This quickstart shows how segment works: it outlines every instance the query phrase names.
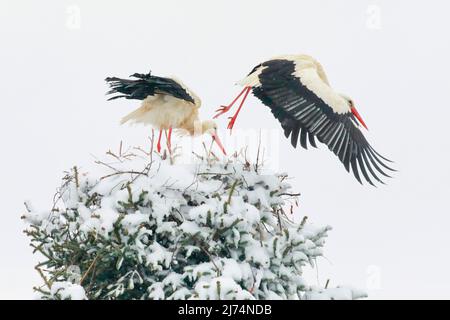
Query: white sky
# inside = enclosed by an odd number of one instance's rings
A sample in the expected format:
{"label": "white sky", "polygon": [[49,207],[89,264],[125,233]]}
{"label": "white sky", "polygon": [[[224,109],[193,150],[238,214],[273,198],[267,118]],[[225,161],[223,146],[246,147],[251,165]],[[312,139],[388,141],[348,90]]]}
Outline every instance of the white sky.
{"label": "white sky", "polygon": [[[316,224],[330,224],[334,228],[325,247],[326,259],[319,260],[319,280],[322,284],[330,277],[330,285],[347,284],[369,290],[370,298],[450,298],[449,211],[450,144],[447,138],[450,84],[448,80],[450,50],[448,13],[450,5],[443,1],[265,1],[194,1],[15,1],[1,0],[0,5],[0,42],[1,142],[0,191],[3,217],[0,226],[0,298],[33,298],[32,286],[42,283],[33,267],[36,261],[22,231],[23,200],[30,199],[37,208],[47,209],[64,170],[76,164],[85,165],[121,140],[129,144],[143,143],[148,129],[119,127],[118,119],[137,105],[131,101],[106,102],[104,78],[109,75],[126,76],[134,72],[152,71],[160,75],[176,75],[196,91],[203,99],[202,117],[211,117],[215,108],[230,101],[239,90],[232,85],[250,71],[254,65],[275,55],[309,53],[322,62],[333,86],[351,96],[370,129],[368,139],[377,150],[395,161],[400,172],[384,186],[377,188],[359,185],[328,150],[295,150],[279,135],[279,168],[294,176],[293,187],[302,193],[298,215],[308,215]],[[271,129],[280,127],[266,107],[252,96],[245,106],[236,124],[236,128]],[[226,127],[226,116],[218,122],[221,127]],[[314,284],[316,275],[309,274]]]}

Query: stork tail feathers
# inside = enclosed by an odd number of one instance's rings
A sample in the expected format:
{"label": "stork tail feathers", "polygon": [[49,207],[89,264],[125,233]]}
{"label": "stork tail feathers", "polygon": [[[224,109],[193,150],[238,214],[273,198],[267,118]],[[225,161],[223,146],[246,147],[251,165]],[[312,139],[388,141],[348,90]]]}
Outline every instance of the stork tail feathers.
{"label": "stork tail feathers", "polygon": [[132,80],[128,79],[123,79],[115,77],[109,77],[104,80],[108,83],[111,89],[106,94],[119,94],[108,99],[109,100],[120,98],[143,100],[149,95],[164,94],[196,104],[194,98],[188,90],[181,84],[175,80],[170,78],[165,78],[151,75],[150,73],[144,74],[135,73],[129,77],[137,78]]}

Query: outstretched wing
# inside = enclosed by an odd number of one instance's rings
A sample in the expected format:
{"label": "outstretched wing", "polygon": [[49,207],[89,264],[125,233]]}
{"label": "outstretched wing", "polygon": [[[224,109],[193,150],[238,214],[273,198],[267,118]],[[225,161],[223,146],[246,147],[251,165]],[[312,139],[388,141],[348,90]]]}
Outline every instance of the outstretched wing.
{"label": "outstretched wing", "polygon": [[109,100],[120,98],[144,100],[148,95],[152,96],[156,94],[164,94],[193,103],[195,103],[194,98],[186,88],[185,88],[179,83],[173,79],[155,76],[152,76],[150,73],[146,74],[140,74],[136,73],[131,76],[137,79],[123,79],[115,77],[109,77],[105,79],[109,84],[111,89],[106,94],[118,94],[108,99]]}
{"label": "outstretched wing", "polygon": [[340,160],[344,165],[347,171],[351,170],[358,181],[362,183],[358,168],[366,180],[373,185],[371,178],[383,183],[377,175],[390,176],[383,171],[382,167],[389,170],[395,171],[386,165],[385,161],[392,162],[375,151],[370,145],[358,127],[359,126],[349,106],[346,106],[339,96],[323,81],[314,68],[307,68],[299,71],[294,61],[281,59],[266,61],[253,71],[258,73],[258,84],[253,86],[253,94],[270,108],[272,112],[282,125],[286,137],[291,139],[291,144],[296,148],[298,139],[302,148],[307,148],[308,142],[316,148],[315,138],[326,145]]}

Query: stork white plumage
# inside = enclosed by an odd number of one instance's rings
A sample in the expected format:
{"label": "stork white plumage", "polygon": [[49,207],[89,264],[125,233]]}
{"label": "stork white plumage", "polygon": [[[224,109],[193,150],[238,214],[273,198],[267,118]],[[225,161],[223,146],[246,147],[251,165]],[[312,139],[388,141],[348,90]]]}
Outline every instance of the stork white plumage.
{"label": "stork white plumage", "polygon": [[315,138],[326,145],[337,156],[344,165],[347,171],[351,170],[358,181],[362,183],[358,170],[358,166],[365,179],[372,185],[371,176],[376,180],[383,183],[378,177],[375,171],[384,176],[389,177],[380,167],[393,171],[385,162],[392,162],[382,156],[372,148],[359,128],[360,124],[367,129],[366,125],[357,111],[352,100],[345,95],[335,92],[331,87],[323,68],[320,63],[310,56],[306,55],[289,55],[277,57],[257,65],[239,84],[245,87],[236,98],[227,106],[222,106],[218,109],[215,118],[229,111],[232,106],[243,96],[238,108],[228,125],[228,129],[232,129],[245,100],[250,91],[269,108],[284,130],[286,138],[291,137],[291,143],[295,149],[299,141],[303,148],[307,149],[307,139],[312,146],[316,147]]}
{"label": "stork white plumage", "polygon": [[168,151],[171,152],[171,137],[173,129],[183,129],[183,132],[192,136],[204,134],[210,134],[223,153],[226,154],[225,150],[217,134],[217,126],[213,120],[199,121],[199,117],[198,110],[201,105],[201,100],[193,91],[188,89],[179,79],[154,76],[149,73],[143,74],[136,73],[130,76],[137,79],[123,79],[115,77],[109,77],[105,79],[109,84],[112,89],[106,94],[118,94],[108,99],[111,100],[121,98],[142,100],[142,102],[139,108],[122,118],[121,123],[131,122],[140,123],[153,126],[159,130],[159,134],[157,146],[158,153],[161,151],[161,144],[162,130],[166,131]]}

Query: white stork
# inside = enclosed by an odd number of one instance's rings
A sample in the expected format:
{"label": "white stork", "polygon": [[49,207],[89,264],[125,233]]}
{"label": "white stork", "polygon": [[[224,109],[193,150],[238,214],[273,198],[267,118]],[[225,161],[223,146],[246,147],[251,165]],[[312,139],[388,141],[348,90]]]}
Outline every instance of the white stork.
{"label": "white stork", "polygon": [[217,126],[214,121],[209,120],[199,122],[198,114],[198,110],[201,105],[201,101],[197,95],[191,90],[186,87],[181,81],[174,78],[166,78],[151,75],[149,71],[148,75],[135,73],[129,77],[137,78],[135,80],[113,77],[109,77],[105,79],[109,84],[112,89],[106,94],[118,94],[108,99],[111,100],[119,98],[134,99],[141,100],[142,102],[139,108],[122,118],[121,125],[131,120],[131,122],[147,124],[159,129],[159,134],[157,146],[158,153],[161,151],[161,141],[162,131],[165,130],[167,138],[167,147],[171,152],[171,141],[172,129],[182,129],[192,136],[206,133],[211,135],[214,142],[216,142],[223,153],[226,154],[225,150],[217,134]]}
{"label": "white stork", "polygon": [[368,129],[355,107],[352,99],[336,92],[330,86],[323,68],[318,61],[307,55],[290,55],[277,57],[257,65],[239,84],[244,87],[240,94],[227,106],[222,106],[217,110],[216,118],[229,110],[243,94],[244,95],[236,112],[228,124],[228,129],[232,129],[241,108],[250,91],[268,107],[281,124],[287,139],[291,135],[291,143],[296,149],[298,139],[303,148],[307,149],[307,140],[314,147],[316,147],[315,137],[327,146],[337,156],[344,165],[347,171],[351,170],[358,181],[362,183],[358,170],[358,166],[365,179],[372,185],[371,176],[376,180],[383,183],[378,177],[375,171],[384,176],[391,177],[380,168],[396,171],[388,166],[384,162],[392,162],[379,154],[372,148],[360,130],[359,124]]}

